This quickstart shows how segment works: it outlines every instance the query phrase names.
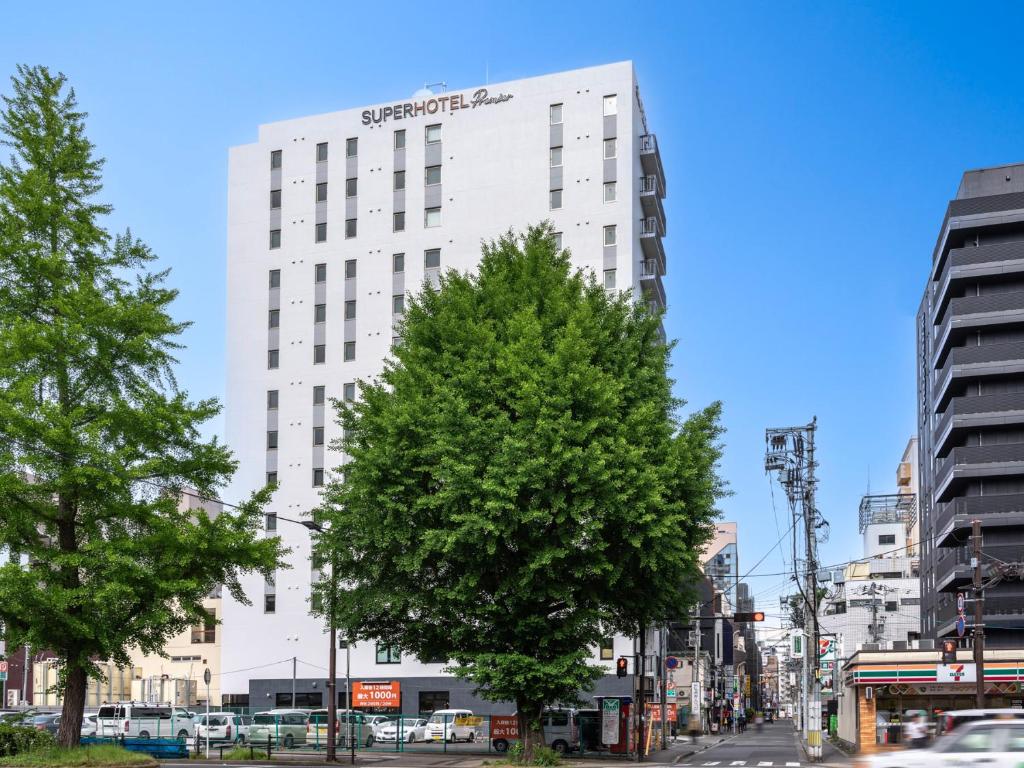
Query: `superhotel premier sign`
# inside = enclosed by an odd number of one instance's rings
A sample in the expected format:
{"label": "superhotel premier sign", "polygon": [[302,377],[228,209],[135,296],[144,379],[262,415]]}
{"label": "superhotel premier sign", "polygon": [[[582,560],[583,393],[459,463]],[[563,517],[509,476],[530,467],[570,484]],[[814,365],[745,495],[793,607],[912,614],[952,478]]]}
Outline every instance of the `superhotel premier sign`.
{"label": "superhotel premier sign", "polygon": [[394,104],[362,111],[362,125],[379,124],[394,120],[413,118],[419,116],[458,111],[464,109],[470,109],[510,101],[514,95],[506,93],[498,93],[492,96],[486,88],[480,88],[468,97],[464,94],[441,95],[422,100]]}

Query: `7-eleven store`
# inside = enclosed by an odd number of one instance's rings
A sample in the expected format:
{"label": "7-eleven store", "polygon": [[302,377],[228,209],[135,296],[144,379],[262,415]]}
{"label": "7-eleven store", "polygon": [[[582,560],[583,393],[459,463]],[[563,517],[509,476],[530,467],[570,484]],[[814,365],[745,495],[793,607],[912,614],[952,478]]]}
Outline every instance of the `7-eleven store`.
{"label": "7-eleven store", "polygon": [[[976,704],[976,669],[970,649],[958,651],[956,664],[942,664],[940,649],[896,651],[857,651],[842,667],[843,689],[838,698],[838,737],[862,752],[870,752],[882,745],[897,743],[902,735],[902,723],[909,711],[925,710],[932,721],[944,711],[975,708]],[[1024,700],[1024,649],[992,649],[985,652],[986,707],[1022,707]]]}

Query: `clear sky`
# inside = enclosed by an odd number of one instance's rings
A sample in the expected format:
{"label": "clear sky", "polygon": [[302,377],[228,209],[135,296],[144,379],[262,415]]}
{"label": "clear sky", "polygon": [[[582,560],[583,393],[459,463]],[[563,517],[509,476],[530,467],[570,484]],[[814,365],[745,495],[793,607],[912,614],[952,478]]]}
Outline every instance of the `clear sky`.
{"label": "clear sky", "polygon": [[[722,504],[726,519],[739,521],[741,573],[754,564],[778,537],[768,482],[762,468],[764,428],[819,419],[820,508],[833,530],[822,560],[835,563],[861,554],[855,513],[861,493],[894,491],[896,463],[915,428],[914,319],[937,231],[964,169],[1024,160],[1019,34],[1024,17],[1020,5],[867,2],[795,3],[568,2],[322,3],[13,3],[0,3],[0,73],[11,73],[18,62],[45,64],[69,75],[89,116],[89,132],[107,161],[105,199],[115,206],[114,228],[130,227],[153,247],[181,293],[175,312],[194,321],[179,368],[180,383],[197,397],[224,393],[225,204],[227,147],[255,140],[258,123],[407,97],[426,82],[446,81],[454,89],[625,59],[634,60],[651,128],[657,133],[667,176],[668,335],[679,340],[673,359],[678,394],[695,406],[722,399],[728,431],[724,473],[736,493]],[[750,580],[761,605],[776,613],[783,561],[775,551]],[[776,488],[780,531],[787,528],[782,497]]]}

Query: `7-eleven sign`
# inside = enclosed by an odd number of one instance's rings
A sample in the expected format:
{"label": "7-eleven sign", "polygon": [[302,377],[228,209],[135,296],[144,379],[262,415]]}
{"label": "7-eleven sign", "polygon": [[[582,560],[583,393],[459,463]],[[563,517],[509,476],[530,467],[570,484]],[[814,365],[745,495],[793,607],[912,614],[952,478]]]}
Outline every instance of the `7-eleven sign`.
{"label": "7-eleven sign", "polygon": [[973,663],[954,663],[952,664],[938,664],[936,672],[936,682],[941,683],[971,683],[976,682],[976,665]]}
{"label": "7-eleven sign", "polygon": [[834,639],[830,638],[819,638],[819,659],[823,661],[828,660],[834,660],[836,648]]}

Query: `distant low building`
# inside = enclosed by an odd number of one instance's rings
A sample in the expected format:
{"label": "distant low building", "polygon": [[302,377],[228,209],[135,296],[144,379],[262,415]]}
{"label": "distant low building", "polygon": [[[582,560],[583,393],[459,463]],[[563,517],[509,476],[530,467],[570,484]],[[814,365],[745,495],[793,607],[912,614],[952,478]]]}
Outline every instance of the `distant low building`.
{"label": "distant low building", "polygon": [[819,615],[820,637],[833,638],[841,656],[847,657],[868,644],[883,648],[905,647],[920,637],[920,586],[917,561],[906,543],[916,525],[917,511],[915,494],[864,495],[859,512],[859,527],[863,542],[863,559],[834,574]]}

